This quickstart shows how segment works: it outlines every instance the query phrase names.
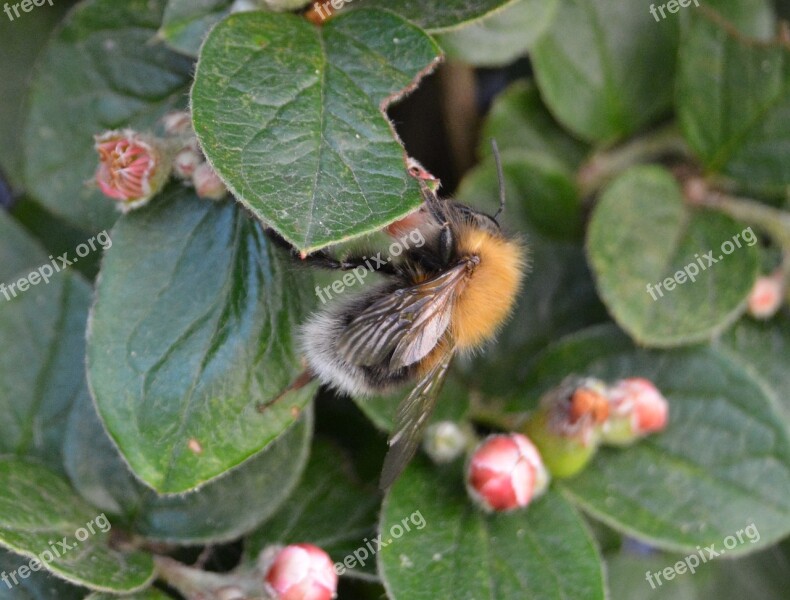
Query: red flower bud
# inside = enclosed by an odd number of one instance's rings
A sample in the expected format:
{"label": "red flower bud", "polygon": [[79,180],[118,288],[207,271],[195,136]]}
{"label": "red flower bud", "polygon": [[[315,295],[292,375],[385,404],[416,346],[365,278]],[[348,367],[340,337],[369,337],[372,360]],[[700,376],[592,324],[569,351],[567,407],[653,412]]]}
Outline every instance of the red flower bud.
{"label": "red flower bud", "polygon": [[542,494],[548,486],[549,477],[538,451],[526,436],[514,433],[505,435],[493,435],[484,440],[473,453],[467,467],[467,488],[470,495],[480,507],[487,511],[506,511],[527,506],[532,499]]}
{"label": "red flower bud", "polygon": [[651,381],[643,378],[628,378],[617,382],[609,388],[608,395],[611,411],[611,416],[603,428],[603,438],[605,442],[617,445],[625,445],[649,434],[663,430],[667,425],[669,407],[668,402]]}
{"label": "red flower bud", "polygon": [[757,279],[748,297],[748,312],[752,316],[759,319],[767,319],[775,315],[782,304],[785,286],[782,272],[780,270],[769,276],[762,276]]}
{"label": "red flower bud", "polygon": [[95,147],[99,155],[100,162],[95,178],[102,192],[109,197],[119,201],[118,207],[124,211],[141,206],[160,190],[169,175],[171,164],[165,159],[154,139],[144,137],[132,130],[110,131],[95,137]]}
{"label": "red flower bud", "polygon": [[278,600],[329,600],[335,597],[338,577],[331,559],[322,549],[310,544],[297,544],[286,546],[278,551],[266,573],[265,579],[272,592]]}

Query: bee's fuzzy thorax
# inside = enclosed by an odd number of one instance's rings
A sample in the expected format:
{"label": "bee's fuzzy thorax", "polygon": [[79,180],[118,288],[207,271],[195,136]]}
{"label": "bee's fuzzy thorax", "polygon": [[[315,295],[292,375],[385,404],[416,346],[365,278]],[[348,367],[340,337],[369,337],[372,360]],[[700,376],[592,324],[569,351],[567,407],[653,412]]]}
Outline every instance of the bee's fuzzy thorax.
{"label": "bee's fuzzy thorax", "polygon": [[455,303],[452,321],[452,336],[458,348],[462,350],[474,349],[492,338],[510,314],[515,304],[520,287],[527,268],[527,256],[525,247],[518,241],[476,227],[464,226],[457,233],[457,252],[460,257],[478,256],[480,260]]}

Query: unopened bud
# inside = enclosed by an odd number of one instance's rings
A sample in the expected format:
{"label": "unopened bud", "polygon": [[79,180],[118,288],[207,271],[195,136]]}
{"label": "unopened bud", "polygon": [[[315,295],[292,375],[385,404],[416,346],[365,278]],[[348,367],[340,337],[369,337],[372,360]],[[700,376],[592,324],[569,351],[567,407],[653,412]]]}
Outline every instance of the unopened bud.
{"label": "unopened bud", "polygon": [[213,169],[206,161],[196,167],[192,175],[192,179],[197,195],[201,198],[220,200],[226,195],[227,190],[224,184]]}
{"label": "unopened bud", "polygon": [[432,174],[426,169],[415,159],[411,157],[407,157],[407,168],[410,175],[415,178],[424,182],[430,190],[436,192],[441,185],[441,181]]}
{"label": "unopened bud", "polygon": [[202,155],[191,148],[185,147],[176,154],[173,165],[174,173],[179,177],[183,179],[191,179],[196,168],[204,162]]}
{"label": "unopened bud", "polygon": [[426,431],[422,447],[435,464],[441,464],[453,461],[464,453],[469,442],[471,432],[464,431],[459,425],[451,421],[443,421],[431,425]]}
{"label": "unopened bud", "polygon": [[144,136],[132,130],[127,129],[120,131],[109,131],[95,137],[95,147],[99,156],[99,165],[95,177],[97,183],[104,194],[118,202],[118,206],[123,212],[142,206],[163,187],[169,175],[172,165],[155,138]]}
{"label": "unopened bud", "polygon": [[168,135],[180,135],[190,133],[192,129],[191,114],[186,111],[175,111],[166,114],[162,119],[162,123],[165,131]]}
{"label": "unopened bud", "polygon": [[488,436],[474,451],[467,466],[466,478],[467,488],[471,498],[482,508],[487,511],[506,511],[525,507],[535,498],[542,494],[548,486],[549,478],[538,451],[528,438],[520,434],[514,433]]}
{"label": "unopened bud", "polygon": [[330,557],[322,549],[310,544],[293,544],[277,550],[266,570],[265,581],[272,595],[279,600],[330,600],[336,596],[338,578]]}
{"label": "unopened bud", "polygon": [[663,430],[667,426],[669,407],[668,402],[651,381],[643,378],[629,378],[618,381],[610,387],[607,393],[610,405],[611,415],[602,430],[603,441],[608,444],[617,445],[627,445],[649,434]]}
{"label": "unopened bud", "polygon": [[782,305],[785,288],[784,278],[781,270],[777,270],[774,274],[766,276],[760,276],[756,281],[748,297],[748,311],[751,316],[758,319],[767,319],[775,315]]}

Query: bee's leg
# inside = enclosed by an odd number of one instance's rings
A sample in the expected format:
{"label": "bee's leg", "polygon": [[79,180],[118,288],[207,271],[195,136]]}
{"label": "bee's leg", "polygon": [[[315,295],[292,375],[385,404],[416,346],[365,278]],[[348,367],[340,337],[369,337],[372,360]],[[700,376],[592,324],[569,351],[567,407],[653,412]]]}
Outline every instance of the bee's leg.
{"label": "bee's leg", "polygon": [[421,189],[425,204],[436,221],[440,226],[438,248],[441,266],[445,266],[449,264],[451,260],[454,247],[454,241],[448,217],[446,213],[442,202],[435,193],[426,185],[424,181],[420,180]]}
{"label": "bee's leg", "polygon": [[338,260],[331,257],[322,251],[319,251],[304,258],[302,262],[326,269],[348,271],[361,267],[369,271],[389,275],[395,275],[399,273],[391,262],[383,261],[379,258],[367,257],[359,257],[349,256],[342,260]]}
{"label": "bee's leg", "polygon": [[430,212],[436,221],[443,227],[448,226],[448,219],[441,201],[433,190],[430,189],[424,181],[420,180],[419,182],[423,199]]}
{"label": "bee's leg", "polygon": [[264,412],[292,391],[296,391],[303,388],[314,379],[314,375],[307,370],[305,370],[287,386],[273,398],[265,402],[259,403],[257,407],[258,412]]}
{"label": "bee's leg", "polygon": [[348,271],[360,267],[370,271],[388,275],[398,275],[397,269],[389,262],[378,260],[372,257],[348,257],[342,260],[335,259],[322,250],[303,256],[297,249],[273,230],[267,228],[266,233],[270,240],[276,245],[289,251],[292,257],[305,265],[324,269]]}

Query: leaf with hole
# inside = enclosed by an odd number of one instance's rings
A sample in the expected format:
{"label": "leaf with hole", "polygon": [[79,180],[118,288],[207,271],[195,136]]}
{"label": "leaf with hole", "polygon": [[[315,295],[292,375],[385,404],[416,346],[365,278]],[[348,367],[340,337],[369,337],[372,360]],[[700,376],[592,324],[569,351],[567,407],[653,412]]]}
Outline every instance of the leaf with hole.
{"label": "leaf with hole", "polygon": [[418,79],[435,66],[439,49],[418,27],[389,12],[369,9],[344,12],[319,29],[294,15],[254,12],[233,15],[214,28],[204,44],[192,92],[193,119],[198,137],[208,159],[236,197],[252,213],[299,248],[308,251],[375,231],[415,209],[422,202],[417,183],[406,171],[404,151],[382,109],[417,84]]}

